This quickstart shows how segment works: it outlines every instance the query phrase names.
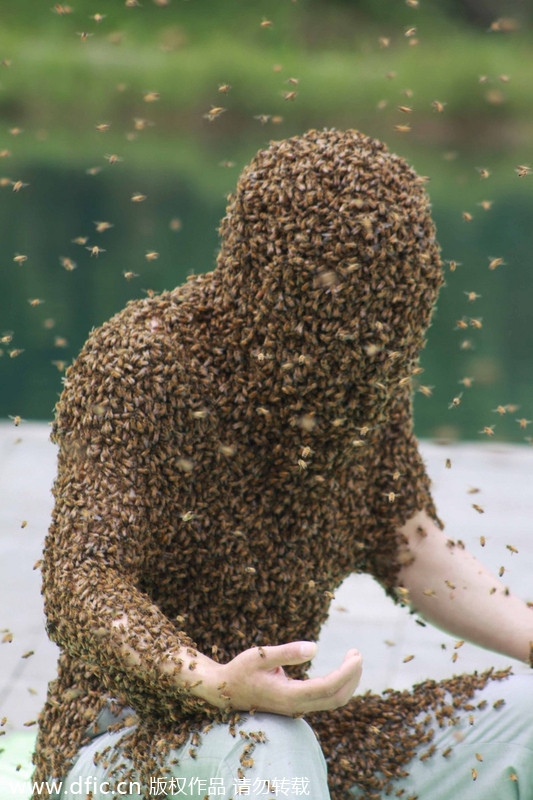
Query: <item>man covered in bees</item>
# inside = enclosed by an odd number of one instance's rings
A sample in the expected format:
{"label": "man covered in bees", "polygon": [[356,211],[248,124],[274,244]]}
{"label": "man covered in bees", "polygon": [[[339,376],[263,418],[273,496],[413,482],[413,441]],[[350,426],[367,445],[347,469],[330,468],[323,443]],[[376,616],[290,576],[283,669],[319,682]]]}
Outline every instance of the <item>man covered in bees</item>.
{"label": "man covered in bees", "polygon": [[444,274],[424,184],[404,160],[356,130],[323,129],[269,144],[244,168],[220,226],[221,244],[215,268],[170,291],[132,302],[91,335],[66,376],[52,435],[60,447],[53,519],[44,550],[43,587],[48,634],[61,648],[58,671],[39,719],[34,780],[62,779],[61,800],[79,786],[94,800],[128,789],[130,797],[224,794],[305,794],[312,798],[381,798],[395,793],[422,798],[492,798],[531,797],[533,734],[523,711],[533,699],[530,677],[491,671],[418,684],[412,691],[355,695],[363,666],[355,629],[343,662],[327,676],[306,677],[334,589],[352,572],[372,573],[394,601],[413,606],[427,620],[462,638],[528,663],[533,632],[532,612],[462,548],[450,542],[433,503],[430,484],[412,427],[412,380]]}

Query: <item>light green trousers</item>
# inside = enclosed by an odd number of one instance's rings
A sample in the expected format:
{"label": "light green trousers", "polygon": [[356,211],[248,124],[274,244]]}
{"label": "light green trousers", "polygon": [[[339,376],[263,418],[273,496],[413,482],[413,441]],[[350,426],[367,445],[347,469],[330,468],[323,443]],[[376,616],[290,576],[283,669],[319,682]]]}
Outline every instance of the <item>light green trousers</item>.
{"label": "light green trousers", "polygon": [[[476,706],[482,699],[487,701],[484,708],[462,713],[458,724],[440,728],[435,719],[433,743],[437,751],[426,760],[413,759],[407,766],[410,776],[395,782],[390,797],[415,798],[424,800],[533,800],[533,673],[509,676],[506,680],[492,682],[483,690],[476,693],[472,701]],[[203,798],[211,795],[228,800],[241,797],[292,798],[296,795],[313,800],[328,800],[330,795],[327,785],[327,765],[314,732],[305,720],[264,713],[242,716],[234,739],[226,726],[214,726],[202,739],[193,758],[189,753],[190,742],[170,754],[169,759],[179,759],[166,782],[154,783],[148,790],[151,797]],[[78,759],[63,782],[59,800],[84,800],[90,791],[94,800],[109,800],[114,796],[107,782],[112,766],[93,765],[94,753],[109,747],[111,752],[125,731],[100,734],[81,749]],[[239,729],[247,733],[263,730],[268,741],[256,745],[251,754],[254,766],[244,769],[244,779],[238,778],[243,746],[249,741],[238,734]],[[142,787],[124,785],[117,796],[137,800],[142,796]],[[353,786],[353,798],[361,798],[365,793]],[[502,699],[506,701],[495,709],[492,704]],[[421,753],[429,748],[427,744],[421,748]]]}

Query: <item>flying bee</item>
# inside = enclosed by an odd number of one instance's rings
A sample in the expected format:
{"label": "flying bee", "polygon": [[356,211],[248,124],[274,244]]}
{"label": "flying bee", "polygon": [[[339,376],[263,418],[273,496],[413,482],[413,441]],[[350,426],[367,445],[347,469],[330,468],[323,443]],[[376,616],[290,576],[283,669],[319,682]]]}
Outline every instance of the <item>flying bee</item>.
{"label": "flying bee", "polygon": [[445,460],[445,467],[449,469],[451,468],[452,464],[450,457]]}
{"label": "flying bee", "polygon": [[448,410],[449,409],[456,407],[461,403],[461,400],[463,393],[462,391],[458,396],[454,397],[451,402],[448,406]]}
{"label": "flying bee", "polygon": [[220,84],[218,87],[218,91],[222,93],[227,93],[232,89],[231,85],[226,83],[227,84]]}
{"label": "flying bee", "polygon": [[159,257],[159,253],[155,251],[147,251],[145,255],[145,259],[148,261],[153,261],[158,259]]}
{"label": "flying bee", "polygon": [[13,337],[13,333],[14,332],[10,331],[8,332],[4,332],[4,333],[0,335],[0,343],[4,344],[8,344],[12,341]]}
{"label": "flying bee", "polygon": [[139,0],[125,0],[125,5],[127,8],[140,7],[141,7],[141,4],[137,1]]}
{"label": "flying bee", "polygon": [[516,554],[519,552],[514,546],[507,544],[506,547],[510,552]]}
{"label": "flying bee", "polygon": [[95,167],[91,167],[86,170],[86,174],[93,176],[98,174],[100,173],[102,168],[99,166],[93,166]]}
{"label": "flying bee", "polygon": [[483,200],[478,203],[483,209],[487,211],[490,210],[493,201],[487,200]]}
{"label": "flying bee", "polygon": [[463,210],[462,215],[463,219],[468,222],[470,222],[473,218],[472,214],[468,212],[464,211]]}
{"label": "flying bee", "polygon": [[112,165],[124,160],[124,159],[116,154],[107,154],[103,157]]}
{"label": "flying bee", "polygon": [[147,198],[147,196],[143,194],[139,193],[136,193],[131,196],[131,201],[137,203],[144,202]]}
{"label": "flying bee", "polygon": [[485,168],[480,167],[476,168],[480,175],[480,179],[486,179],[491,176],[490,175],[490,171]]}
{"label": "flying bee", "polygon": [[16,263],[21,264],[25,263],[28,259],[28,256],[23,254],[18,254],[18,253],[14,255],[13,261]]}
{"label": "flying bee", "polygon": [[265,19],[263,19],[260,24],[261,27],[264,28],[268,28],[273,27],[273,22],[269,20]]}
{"label": "flying bee", "polygon": [[69,271],[73,271],[76,267],[77,266],[75,262],[71,259],[67,257],[60,257],[60,261],[61,265],[65,270]]}
{"label": "flying bee", "polygon": [[446,104],[441,102],[437,100],[433,100],[431,103],[432,106],[437,112],[442,113]]}
{"label": "flying bee", "polygon": [[12,416],[14,415],[8,415],[10,419],[12,419],[15,426],[18,427],[24,420],[18,415]]}
{"label": "flying bee", "polygon": [[113,224],[106,221],[94,221],[93,225],[94,224],[98,233],[103,232],[115,226]]}
{"label": "flying bee", "polygon": [[500,578],[501,577],[503,576],[505,572],[505,568],[504,566],[500,566],[498,574]]}
{"label": "flying bee", "polygon": [[123,274],[125,278],[129,281],[133,279],[134,278],[139,277],[139,274],[135,273],[131,271],[123,271]]}
{"label": "flying bee", "polygon": [[458,383],[462,383],[466,388],[471,388],[474,379],[470,377],[464,377],[458,381]]}
{"label": "flying bee", "polygon": [[409,38],[414,36],[416,34],[417,28],[415,27],[410,27],[405,30],[404,35]]}
{"label": "flying bee", "polygon": [[110,123],[99,123],[95,125],[96,130],[99,132],[104,132],[108,131],[110,127]]}
{"label": "flying bee", "polygon": [[93,245],[95,246],[86,246],[86,250],[90,251],[91,257],[95,257],[94,256],[98,257],[101,252],[106,252],[106,250],[97,246],[98,245]]}
{"label": "flying bee", "polygon": [[480,536],[480,545],[485,548],[486,540],[484,536]]}
{"label": "flying bee", "polygon": [[480,318],[469,318],[469,322],[471,326],[476,328],[477,329],[481,329],[482,327],[482,319]]}
{"label": "flying bee", "polygon": [[489,269],[491,270],[495,270],[498,266],[506,264],[505,263],[503,259],[504,258],[497,257],[499,258],[490,258],[489,261]]}
{"label": "flying bee", "polygon": [[516,419],[515,421],[519,423],[521,429],[525,429],[529,423],[530,425],[532,421],[524,418],[520,418],[522,419]]}
{"label": "flying bee", "polygon": [[11,181],[13,187],[12,191],[14,192],[18,192],[22,189],[25,188],[30,185],[29,183],[25,183],[20,180],[16,180],[18,181]]}
{"label": "flying bee", "polygon": [[74,238],[76,239],[70,240],[74,243],[80,245],[84,245],[88,242],[88,237],[83,237],[78,237]]}
{"label": "flying bee", "polygon": [[415,656],[413,655],[408,655],[403,659],[403,663],[408,663],[413,660]]}
{"label": "flying bee", "polygon": [[66,15],[72,13],[73,8],[68,5],[58,3],[57,2],[51,10],[55,13],[59,15]]}
{"label": "flying bee", "polygon": [[378,40],[380,47],[385,48],[389,46],[391,41],[389,37],[379,37]]}
{"label": "flying bee", "polygon": [[489,435],[487,436],[492,436],[494,435],[494,431],[495,425],[491,425],[493,426],[484,426],[484,428],[480,431],[477,432],[479,433],[483,433]]}
{"label": "flying bee", "polygon": [[462,329],[466,329],[468,327],[468,323],[463,319],[456,321],[456,326],[454,330]]}
{"label": "flying bee", "polygon": [[97,23],[99,23],[103,21],[103,19],[108,15],[103,15],[99,13],[96,13],[92,15],[88,18],[92,19]]}
{"label": "flying bee", "polygon": [[45,302],[44,300],[38,298],[34,298],[32,299],[28,299],[28,304],[29,302],[30,306],[35,307]]}
{"label": "flying bee", "polygon": [[225,108],[221,107],[212,106],[210,110],[206,114],[202,115],[211,122],[227,110]]}
{"label": "flying bee", "polygon": [[262,125],[266,124],[271,118],[271,115],[265,114],[258,114],[260,115],[255,115],[253,118],[261,122]]}
{"label": "flying bee", "polygon": [[519,165],[515,170],[517,173],[519,177],[524,177],[528,175],[532,172],[532,168],[530,166],[524,165]]}
{"label": "flying bee", "polygon": [[81,41],[83,42],[87,40],[88,38],[89,37],[94,35],[93,33],[85,32],[77,32],[77,35],[80,36]]}
{"label": "flying bee", "polygon": [[418,391],[420,391],[423,395],[427,397],[431,397],[432,396],[432,392],[435,387],[433,386],[426,386],[422,385],[418,387]]}
{"label": "flying bee", "polygon": [[18,356],[24,352],[24,349],[16,348],[9,351],[8,352],[10,358],[14,358]]}
{"label": "flying bee", "polygon": [[397,108],[400,111],[404,113],[411,113],[413,110],[413,108],[408,106],[402,105],[398,105]]}
{"label": "flying bee", "polygon": [[291,91],[289,92],[283,93],[283,96],[284,100],[294,100],[298,93],[297,91]]}
{"label": "flying bee", "polygon": [[469,302],[473,302],[477,299],[478,299],[482,296],[474,291],[465,291],[463,292],[467,297],[469,301]]}
{"label": "flying bee", "polygon": [[484,509],[480,506],[477,504],[472,504],[472,507],[479,513],[484,513]]}

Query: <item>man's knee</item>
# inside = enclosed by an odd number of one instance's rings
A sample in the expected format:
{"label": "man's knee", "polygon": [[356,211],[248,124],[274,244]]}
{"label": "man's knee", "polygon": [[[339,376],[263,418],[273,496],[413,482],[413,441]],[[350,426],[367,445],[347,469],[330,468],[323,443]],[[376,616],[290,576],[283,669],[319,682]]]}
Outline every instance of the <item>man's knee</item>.
{"label": "man's knee", "polygon": [[320,744],[311,726],[302,718],[294,718],[277,714],[263,712],[248,716],[244,726],[244,730],[253,732],[262,731],[267,742],[274,744],[278,747],[285,748],[289,751],[297,749],[322,754]]}

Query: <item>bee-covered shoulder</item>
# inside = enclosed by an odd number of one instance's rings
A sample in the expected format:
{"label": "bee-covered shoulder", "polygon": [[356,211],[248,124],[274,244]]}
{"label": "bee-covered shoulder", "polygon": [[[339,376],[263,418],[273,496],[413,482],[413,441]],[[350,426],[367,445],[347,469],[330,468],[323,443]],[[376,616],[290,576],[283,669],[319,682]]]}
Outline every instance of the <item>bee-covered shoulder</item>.
{"label": "bee-covered shoulder", "polygon": [[52,440],[60,443],[66,437],[73,437],[78,441],[95,443],[103,438],[116,443],[137,436],[155,436],[159,420],[166,414],[168,389],[180,368],[174,341],[163,314],[158,312],[157,305],[146,300],[130,302],[124,309],[91,333],[74,362],[66,371],[63,391],[56,406]]}

